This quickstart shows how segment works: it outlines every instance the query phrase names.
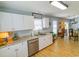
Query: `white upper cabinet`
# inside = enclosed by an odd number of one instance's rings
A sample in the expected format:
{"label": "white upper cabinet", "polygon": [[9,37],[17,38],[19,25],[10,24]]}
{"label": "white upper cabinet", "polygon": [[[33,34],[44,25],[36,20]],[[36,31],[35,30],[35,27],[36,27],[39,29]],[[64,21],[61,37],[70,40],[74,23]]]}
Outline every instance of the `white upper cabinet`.
{"label": "white upper cabinet", "polygon": [[23,30],[24,29],[23,20],[23,15],[16,14],[12,14],[12,20],[14,28],[14,31],[19,30]]}
{"label": "white upper cabinet", "polygon": [[34,17],[32,16],[23,15],[10,13],[0,12],[0,32],[8,31],[12,31],[23,30],[33,29],[34,25]]}
{"label": "white upper cabinet", "polygon": [[24,20],[23,18],[24,22],[23,20],[24,24],[24,28],[27,29],[33,29],[34,27],[34,17],[32,16],[28,16],[24,15]]}
{"label": "white upper cabinet", "polygon": [[10,13],[8,13],[0,12],[0,29],[1,33],[3,31],[12,31],[13,25],[12,26],[13,21],[12,23],[12,17]]}
{"label": "white upper cabinet", "polygon": [[45,17],[43,19],[43,28],[49,28],[49,18]]}

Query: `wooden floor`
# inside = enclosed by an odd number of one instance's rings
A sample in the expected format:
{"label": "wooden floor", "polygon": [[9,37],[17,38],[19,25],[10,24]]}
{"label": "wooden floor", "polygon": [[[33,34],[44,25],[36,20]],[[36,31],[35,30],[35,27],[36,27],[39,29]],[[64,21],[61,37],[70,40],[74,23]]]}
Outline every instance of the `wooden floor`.
{"label": "wooden floor", "polygon": [[75,57],[79,56],[79,42],[77,41],[70,40],[66,39],[62,39],[58,38],[59,39],[56,39],[55,43],[48,47],[40,51],[36,54],[31,57]]}

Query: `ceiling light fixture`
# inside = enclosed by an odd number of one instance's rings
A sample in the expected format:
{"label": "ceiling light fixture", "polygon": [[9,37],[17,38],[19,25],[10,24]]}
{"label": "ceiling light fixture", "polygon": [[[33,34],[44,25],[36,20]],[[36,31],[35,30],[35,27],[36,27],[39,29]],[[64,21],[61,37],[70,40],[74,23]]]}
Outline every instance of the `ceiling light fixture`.
{"label": "ceiling light fixture", "polygon": [[63,3],[62,1],[53,1],[49,2],[52,3],[50,4],[62,10],[64,10],[68,8],[68,5]]}

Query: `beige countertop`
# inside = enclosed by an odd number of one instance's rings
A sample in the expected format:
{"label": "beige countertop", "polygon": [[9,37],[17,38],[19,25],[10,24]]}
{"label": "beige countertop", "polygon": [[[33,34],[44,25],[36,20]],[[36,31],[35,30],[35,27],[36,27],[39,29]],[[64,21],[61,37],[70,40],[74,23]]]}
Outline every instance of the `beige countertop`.
{"label": "beige countertop", "polygon": [[[28,39],[29,40],[41,37],[42,36],[46,36],[44,35],[39,35],[37,36],[24,36],[20,37],[16,40],[15,40],[13,44],[11,44],[0,47],[0,49],[6,47],[18,44],[26,41],[26,43]],[[46,35],[50,35],[50,33],[46,33]]]}
{"label": "beige countertop", "polygon": [[27,40],[29,40],[34,39],[39,37],[37,36],[32,36],[34,37],[30,36],[22,36],[24,37],[19,37],[18,39],[13,42],[13,44],[7,44],[5,45],[0,47],[0,49],[6,47],[14,45],[21,43],[25,41],[27,42]]}

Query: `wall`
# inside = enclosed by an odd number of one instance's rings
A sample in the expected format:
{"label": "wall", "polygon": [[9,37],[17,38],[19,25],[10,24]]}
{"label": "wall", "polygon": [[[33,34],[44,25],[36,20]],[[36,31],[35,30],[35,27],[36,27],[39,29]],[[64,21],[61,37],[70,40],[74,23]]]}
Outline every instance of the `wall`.
{"label": "wall", "polygon": [[50,20],[50,30],[52,33],[53,29],[53,25],[52,27],[53,23],[52,24],[53,20],[54,20],[58,21],[62,19],[58,17],[51,17]]}
{"label": "wall", "polygon": [[[55,20],[56,21],[62,20],[62,18],[54,17],[53,16],[50,20],[51,26],[51,30],[49,31],[53,32],[53,23],[51,23]],[[65,22],[69,23],[69,19],[66,19]],[[67,29],[67,34],[69,32]],[[58,28],[58,25],[57,23],[57,27]],[[59,30],[57,29],[57,31]],[[69,25],[69,24],[68,23],[68,25]],[[68,29],[69,29],[69,28],[68,27]],[[68,34],[67,35],[68,37]]]}
{"label": "wall", "polygon": [[24,11],[11,9],[5,8],[0,8],[0,11],[5,12],[18,14],[27,15],[32,15],[32,12]]}
{"label": "wall", "polygon": [[32,34],[32,30],[22,30],[20,31],[15,31],[15,34],[16,32],[19,37],[31,35]]}

